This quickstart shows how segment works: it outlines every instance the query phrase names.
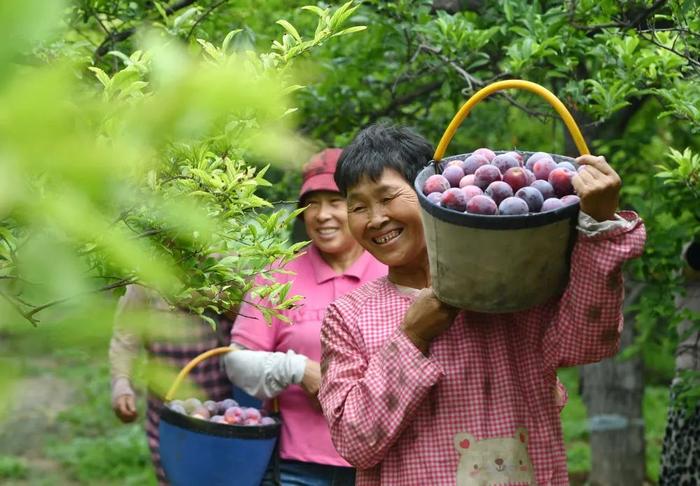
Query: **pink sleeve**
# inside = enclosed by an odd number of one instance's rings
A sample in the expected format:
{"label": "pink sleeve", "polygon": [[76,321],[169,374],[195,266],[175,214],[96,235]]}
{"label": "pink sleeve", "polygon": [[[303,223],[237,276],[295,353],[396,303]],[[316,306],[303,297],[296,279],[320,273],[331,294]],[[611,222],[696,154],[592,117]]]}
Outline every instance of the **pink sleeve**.
{"label": "pink sleeve", "polygon": [[[554,368],[581,365],[595,362],[617,354],[623,321],[624,288],[622,274],[622,266],[626,261],[640,256],[643,251],[646,234],[642,221],[633,212],[621,212],[621,216],[633,224],[591,236],[579,235],[572,254],[569,284],[553,313],[553,324],[545,331],[544,344],[545,363]],[[545,309],[540,309],[541,313],[531,316],[543,322],[549,320]]]}
{"label": "pink sleeve", "polygon": [[426,357],[415,347],[401,331],[397,330],[373,356],[366,356],[358,343],[362,339],[351,331],[352,326],[343,317],[334,303],[328,308],[322,327],[321,337],[322,349],[321,366],[323,377],[319,393],[319,399],[325,416],[329,424],[333,442],[337,450],[348,462],[361,469],[368,469],[380,463],[388,450],[397,439],[431,389],[445,373],[440,365]]}
{"label": "pink sleeve", "polygon": [[[241,306],[239,310],[231,331],[231,342],[239,344],[250,350],[263,351],[274,351],[276,346],[276,327],[281,324],[277,319],[273,319],[270,325],[266,322],[261,312],[253,305],[249,302],[250,296],[246,296],[245,301]],[[257,302],[266,305],[261,300]]]}

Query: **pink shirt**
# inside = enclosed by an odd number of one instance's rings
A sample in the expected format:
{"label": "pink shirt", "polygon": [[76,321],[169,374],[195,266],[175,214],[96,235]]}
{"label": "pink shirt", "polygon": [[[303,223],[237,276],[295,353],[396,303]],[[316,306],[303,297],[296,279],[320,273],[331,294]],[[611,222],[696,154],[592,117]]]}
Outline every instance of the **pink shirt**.
{"label": "pink shirt", "polygon": [[462,311],[448,330],[432,342],[427,358],[413,345],[399,327],[413,299],[384,278],[368,284],[330,305],[323,323],[322,336],[324,378],[318,395],[329,423],[334,444],[343,457],[358,468],[356,485],[460,485],[482,484],[517,485],[568,485],[568,476],[558,405],[552,397],[558,367],[588,364],[616,354],[622,323],[623,285],[621,267],[624,261],[641,255],[645,238],[644,227],[632,212],[621,215],[636,224],[590,237],[579,234],[572,255],[570,281],[562,298],[525,311],[507,314],[486,314]]}
{"label": "pink shirt", "polygon": [[[288,295],[300,295],[305,297],[297,308],[282,313],[293,323],[288,324],[275,318],[269,327],[259,311],[248,304],[242,305],[232,331],[232,341],[252,350],[285,352],[289,350],[320,362],[321,354],[320,332],[322,320],[327,307],[332,301],[370,281],[387,274],[387,268],[366,251],[344,274],[338,274],[323,260],[315,245],[310,245],[303,254],[285,266],[287,270],[293,271],[296,275],[278,275],[279,283],[293,282]],[[347,462],[339,456],[332,443],[327,423],[321,412],[312,405],[308,397],[300,386],[292,385],[278,396],[282,420],[280,454],[282,458],[322,464],[348,466]]]}

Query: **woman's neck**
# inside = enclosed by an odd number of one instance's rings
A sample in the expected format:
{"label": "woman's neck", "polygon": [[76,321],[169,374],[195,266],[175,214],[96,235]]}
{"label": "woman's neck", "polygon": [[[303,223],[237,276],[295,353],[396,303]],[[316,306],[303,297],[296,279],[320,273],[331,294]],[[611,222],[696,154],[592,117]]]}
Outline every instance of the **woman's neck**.
{"label": "woman's neck", "polygon": [[431,286],[431,280],[429,262],[427,252],[422,255],[420,260],[409,265],[398,267],[390,267],[388,274],[389,281],[397,285],[419,289],[425,288]]}
{"label": "woman's neck", "polygon": [[359,244],[354,246],[351,250],[332,254],[323,252],[319,250],[319,253],[322,259],[338,274],[342,274],[360,258],[364,250]]}

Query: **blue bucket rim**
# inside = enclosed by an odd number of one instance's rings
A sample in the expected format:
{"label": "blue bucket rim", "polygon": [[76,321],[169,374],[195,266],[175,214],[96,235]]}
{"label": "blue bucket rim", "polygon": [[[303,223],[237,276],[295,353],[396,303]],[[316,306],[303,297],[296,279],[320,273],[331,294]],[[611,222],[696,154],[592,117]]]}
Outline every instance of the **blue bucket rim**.
{"label": "blue bucket rim", "polygon": [[278,417],[275,417],[275,424],[263,425],[237,425],[223,424],[195,418],[187,416],[169,409],[167,406],[162,406],[160,413],[161,421],[180,428],[199,433],[229,438],[246,439],[272,439],[278,437],[281,429],[281,423]]}
{"label": "blue bucket rim", "polygon": [[[480,229],[499,230],[509,230],[533,228],[547,225],[564,220],[570,219],[574,221],[578,214],[580,206],[578,202],[552,211],[523,215],[481,215],[469,213],[465,213],[435,205],[429,201],[423,193],[422,184],[429,175],[435,174],[434,166],[435,161],[431,160],[417,175],[414,182],[414,188],[417,193],[421,207],[431,216],[443,221],[460,226]],[[440,164],[454,160],[462,160],[473,153],[466,153],[446,157],[441,160]],[[555,154],[549,154],[558,162],[565,161],[575,163],[575,159],[566,156]],[[510,150],[506,151],[494,151],[497,155],[509,152],[516,152],[526,157],[536,152],[527,151]]]}

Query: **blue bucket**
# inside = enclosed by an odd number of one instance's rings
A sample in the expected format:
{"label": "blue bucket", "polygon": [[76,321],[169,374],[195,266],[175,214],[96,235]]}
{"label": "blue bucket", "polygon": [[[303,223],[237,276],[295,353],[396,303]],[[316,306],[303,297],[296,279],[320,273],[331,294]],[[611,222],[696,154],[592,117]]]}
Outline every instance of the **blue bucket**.
{"label": "blue bucket", "polygon": [[276,445],[280,430],[280,423],[255,426],[232,425],[216,423],[186,416],[163,406],[160,416],[160,453],[162,466],[168,479],[173,486],[188,486],[200,484],[217,485],[259,486],[264,476]]}
{"label": "blue bucket", "polygon": [[[159,439],[159,449],[162,467],[169,481],[174,486],[213,485],[259,486],[264,476],[275,449],[280,432],[281,425],[277,417],[275,424],[263,425],[233,425],[211,422],[181,414],[163,406],[160,412]],[[231,352],[230,347],[221,347],[204,352],[193,359],[181,370],[165,396],[166,403],[172,400],[180,384],[192,368],[202,361],[210,357]]]}

